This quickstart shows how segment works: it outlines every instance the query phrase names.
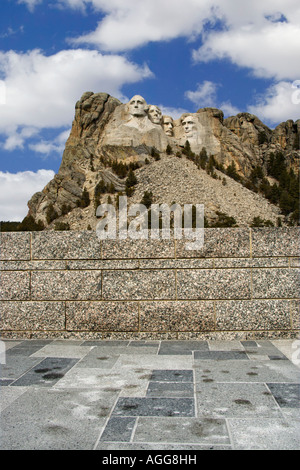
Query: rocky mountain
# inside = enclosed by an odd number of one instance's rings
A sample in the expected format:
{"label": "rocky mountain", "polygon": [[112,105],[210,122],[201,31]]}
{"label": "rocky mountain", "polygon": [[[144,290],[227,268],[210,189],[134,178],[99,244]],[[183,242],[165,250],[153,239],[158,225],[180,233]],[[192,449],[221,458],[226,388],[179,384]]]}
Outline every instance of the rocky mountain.
{"label": "rocky mountain", "polygon": [[[145,194],[155,203],[204,204],[207,225],[213,226],[219,222],[240,225],[250,225],[254,219],[274,224],[283,223],[297,223],[297,176],[300,153],[300,120],[283,122],[273,130],[264,125],[255,115],[244,113],[224,119],[223,111],[213,108],[198,109],[197,113],[183,114],[179,120],[163,115],[157,106],[147,104],[143,97],[135,96],[126,105],[108,94],[86,92],[76,104],[71,133],[66,143],[59,171],[41,192],[35,193],[28,203],[29,211],[22,225],[30,222],[40,229],[94,229],[97,223],[96,208],[100,202],[109,202],[117,205],[119,194],[127,194],[129,204],[141,201]],[[282,174],[286,175],[285,181],[281,182]]]}

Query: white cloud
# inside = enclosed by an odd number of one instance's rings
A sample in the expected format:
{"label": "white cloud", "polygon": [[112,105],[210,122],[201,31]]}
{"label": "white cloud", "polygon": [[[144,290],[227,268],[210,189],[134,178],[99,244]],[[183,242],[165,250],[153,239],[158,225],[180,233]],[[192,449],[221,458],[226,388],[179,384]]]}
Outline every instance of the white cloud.
{"label": "white cloud", "polygon": [[198,83],[196,91],[187,91],[185,94],[186,98],[187,98],[199,108],[208,107],[214,107],[216,103],[216,99],[217,89],[218,85],[215,83],[207,80],[202,83]]}
{"label": "white cloud", "polygon": [[36,173],[31,171],[20,172],[16,173],[0,172],[0,221],[21,221],[27,214],[28,210],[27,203],[35,192],[42,190],[45,186],[54,176],[54,172],[50,170],[38,170]]}
{"label": "white cloud", "polygon": [[18,0],[18,4],[25,4],[31,12],[33,12],[35,8],[35,6],[42,3],[44,1],[42,0]]}
{"label": "white cloud", "polygon": [[167,107],[161,104],[157,106],[161,109],[163,115],[171,116],[175,120],[180,118],[182,114],[189,112],[185,109],[181,108],[169,107],[167,105]]}
{"label": "white cloud", "polygon": [[186,98],[188,99],[197,106],[197,108],[211,107],[215,107],[222,110],[225,116],[234,115],[238,114],[240,112],[238,108],[232,105],[230,101],[220,102],[217,96],[217,90],[220,85],[214,82],[210,81],[203,81],[202,83],[198,83],[195,91],[187,91],[185,94]]}
{"label": "white cloud", "polygon": [[232,116],[236,115],[241,112],[240,109],[233,105],[232,105],[230,101],[224,101],[226,102],[222,102],[219,107],[223,112],[225,117]]}
{"label": "white cloud", "polygon": [[282,81],[269,87],[265,95],[257,98],[257,103],[248,107],[248,111],[258,116],[262,121],[266,120],[272,124],[275,124],[290,119],[297,120],[300,116],[300,90],[295,87],[292,82]]}
{"label": "white cloud", "polygon": [[60,133],[54,140],[50,141],[41,140],[41,141],[33,144],[29,144],[29,148],[37,153],[44,154],[42,155],[47,156],[51,154],[56,154],[62,155],[64,150],[66,141],[68,138],[70,134],[71,128]]}
{"label": "white cloud", "polygon": [[251,69],[256,77],[282,79],[297,79],[300,75],[300,61],[295,58],[299,56],[300,32],[300,25],[296,25],[285,23],[270,23],[258,28],[256,24],[221,32],[215,32],[209,35],[206,39],[203,46],[193,52],[193,57],[196,62],[207,62],[216,59],[229,59],[238,66]]}
{"label": "white cloud", "polygon": [[133,83],[152,76],[148,66],[139,66],[118,55],[103,55],[97,51],[77,49],[78,50],[63,50],[51,56],[46,56],[39,50],[30,51],[26,53],[8,52],[0,52],[0,74],[4,77],[1,82],[5,91],[5,103],[1,105],[0,122],[0,133],[5,134],[11,139],[5,144],[9,147],[22,147],[25,138],[15,129],[34,127],[38,129],[47,128],[57,128],[70,126],[74,116],[74,107],[75,103],[85,91],[106,92],[118,98],[122,99],[121,87],[126,83]]}
{"label": "white cloud", "polygon": [[86,43],[95,45],[106,51],[123,51],[144,45],[152,41],[166,41],[181,36],[190,37],[201,32],[204,20],[211,15],[211,2],[207,0],[171,0],[133,0],[109,0],[95,0],[87,1],[59,0],[66,5],[74,8],[83,7],[88,4],[92,4],[96,10],[101,11],[105,16],[98,24],[97,29],[72,40],[76,43]]}
{"label": "white cloud", "polygon": [[11,126],[8,130],[7,132],[8,136],[6,139],[4,145],[3,143],[3,147],[5,150],[12,151],[18,149],[23,149],[25,141],[39,133],[39,129],[38,129],[34,127],[25,127],[18,131],[17,126]]}

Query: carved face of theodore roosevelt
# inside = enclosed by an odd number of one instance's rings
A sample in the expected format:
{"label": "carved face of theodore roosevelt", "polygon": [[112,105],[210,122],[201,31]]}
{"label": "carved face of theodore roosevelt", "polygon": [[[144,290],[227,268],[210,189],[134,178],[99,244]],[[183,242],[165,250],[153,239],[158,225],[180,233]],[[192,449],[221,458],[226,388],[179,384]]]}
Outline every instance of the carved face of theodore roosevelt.
{"label": "carved face of theodore roosevelt", "polygon": [[164,116],[163,119],[163,127],[166,134],[166,135],[171,136],[173,136],[173,129],[174,125],[172,117],[168,116]]}
{"label": "carved face of theodore roosevelt", "polygon": [[153,105],[151,105],[148,112],[149,118],[154,124],[160,124],[162,119],[162,115],[161,111],[157,106]]}
{"label": "carved face of theodore roosevelt", "polygon": [[144,98],[139,95],[135,95],[129,102],[128,104],[128,108],[129,114],[133,115],[131,116],[141,117],[145,116],[148,109],[147,103],[146,102]]}

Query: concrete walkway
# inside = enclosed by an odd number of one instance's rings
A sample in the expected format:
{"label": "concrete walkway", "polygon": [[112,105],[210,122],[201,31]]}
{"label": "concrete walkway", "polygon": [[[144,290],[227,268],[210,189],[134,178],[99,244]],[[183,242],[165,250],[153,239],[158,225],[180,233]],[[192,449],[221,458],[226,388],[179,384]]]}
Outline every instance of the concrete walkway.
{"label": "concrete walkway", "polygon": [[196,451],[210,449],[249,449],[284,450],[300,449],[300,403],[299,399],[300,375],[300,340],[219,341],[129,341],[5,340],[6,351],[1,368],[1,449],[19,449],[140,450]]}

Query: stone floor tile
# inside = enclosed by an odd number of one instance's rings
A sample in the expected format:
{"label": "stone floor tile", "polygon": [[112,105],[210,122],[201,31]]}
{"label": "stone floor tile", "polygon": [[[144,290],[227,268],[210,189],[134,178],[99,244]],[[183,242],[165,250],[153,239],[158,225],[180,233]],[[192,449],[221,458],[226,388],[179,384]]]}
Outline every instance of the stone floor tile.
{"label": "stone floor tile", "polygon": [[256,383],[215,383],[196,384],[197,417],[202,416],[216,418],[232,418],[253,417],[257,416],[264,417],[278,417],[282,415],[276,402],[264,384]]}
{"label": "stone floor tile", "polygon": [[178,370],[174,369],[176,370],[153,370],[150,380],[152,381],[165,382],[193,382],[193,370]]}
{"label": "stone floor tile", "polygon": [[196,383],[207,382],[247,382],[258,382],[262,383],[271,382],[285,382],[299,383],[299,369],[289,361],[252,361],[226,360],[222,361],[204,360],[202,361],[197,361],[194,368],[195,374],[195,379]]}
{"label": "stone floor tile", "polygon": [[66,344],[57,343],[59,344],[51,344],[47,345],[40,349],[36,352],[31,355],[31,357],[46,357],[77,358],[81,358],[88,354],[91,348],[87,346],[76,345],[69,342],[64,343]]}
{"label": "stone floor tile", "polygon": [[250,419],[230,419],[227,421],[230,433],[233,443],[233,450],[300,450],[300,443],[299,439],[300,431],[300,421],[288,421],[281,419],[269,419],[257,417]]}
{"label": "stone floor tile", "polygon": [[134,442],[155,443],[174,443],[200,445],[206,444],[215,445],[225,445],[230,444],[230,441],[226,425],[225,420],[221,419],[177,418],[140,417],[137,426],[133,439]]}
{"label": "stone floor tile", "polygon": [[11,379],[15,380],[28,371],[33,367],[39,364],[42,360],[42,358],[36,358],[25,356],[18,354],[13,356],[6,354],[6,360],[5,364],[1,365],[0,373],[2,379]]}
{"label": "stone floor tile", "polygon": [[192,355],[192,351],[208,351],[208,341],[162,341],[158,353],[160,355]]}
{"label": "stone floor tile", "polygon": [[191,369],[193,365],[193,359],[192,355],[187,356],[183,355],[170,356],[166,355],[158,356],[160,355],[145,355],[141,354],[139,355],[120,355],[119,360],[114,364],[114,369],[131,368],[137,368],[141,367],[145,369],[180,369],[178,370],[187,369]]}
{"label": "stone floor tile", "polygon": [[37,387],[31,387],[9,406],[5,408],[1,415],[1,438],[0,449],[5,450],[90,450],[94,447],[115,402],[117,394],[113,392],[72,390],[59,390]]}
{"label": "stone floor tile", "polygon": [[249,360],[248,356],[247,355],[244,351],[196,351],[195,350],[194,355],[195,360],[213,360],[217,361],[230,360]]}
{"label": "stone floor tile", "polygon": [[129,442],[131,438],[132,433],[137,418],[127,417],[111,417],[108,422],[100,439],[100,441],[108,441],[113,442],[111,441],[122,442]]}
{"label": "stone floor tile", "polygon": [[300,383],[296,384],[297,383],[267,383],[267,385],[279,406],[283,408],[300,408]]}
{"label": "stone floor tile", "polygon": [[147,391],[147,397],[194,397],[194,387],[193,383],[179,382],[150,382]]}
{"label": "stone floor tile", "polygon": [[61,389],[69,389],[78,388],[83,389],[115,391],[125,396],[145,396],[149,381],[150,375],[149,371],[141,368],[127,369],[108,369],[84,368],[74,367],[65,375],[65,377],[58,382],[55,387]]}
{"label": "stone floor tile", "polygon": [[62,378],[63,378],[67,371],[75,365],[78,359],[64,358],[55,358],[47,357],[21,377],[17,381],[13,382],[11,386],[22,386],[37,385],[41,386],[50,387],[56,383]]}
{"label": "stone floor tile", "polygon": [[164,416],[168,417],[191,416],[189,417],[195,416],[194,399],[188,398],[170,398],[148,397],[143,398],[141,397],[123,397],[118,399],[117,403],[113,411],[113,416]]}
{"label": "stone floor tile", "polygon": [[209,341],[208,343],[210,352],[211,351],[237,351],[239,350],[244,351],[244,348],[240,341],[233,341],[235,340],[229,341],[223,341],[218,340],[214,341]]}

